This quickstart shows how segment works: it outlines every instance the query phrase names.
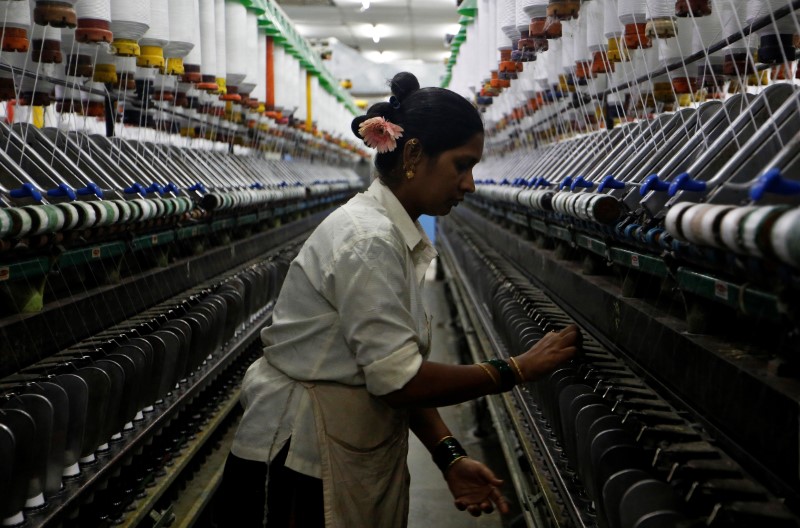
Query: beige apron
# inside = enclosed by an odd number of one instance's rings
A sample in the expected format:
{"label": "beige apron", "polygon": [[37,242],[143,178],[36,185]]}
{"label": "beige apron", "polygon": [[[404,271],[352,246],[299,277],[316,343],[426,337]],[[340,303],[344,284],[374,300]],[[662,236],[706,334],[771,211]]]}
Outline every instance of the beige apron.
{"label": "beige apron", "polygon": [[409,499],[409,475],[407,467],[408,437],[408,420],[406,411],[395,410],[367,392],[366,388],[332,383],[304,384],[312,400],[320,448],[323,485],[325,528],[405,528],[407,524]]}

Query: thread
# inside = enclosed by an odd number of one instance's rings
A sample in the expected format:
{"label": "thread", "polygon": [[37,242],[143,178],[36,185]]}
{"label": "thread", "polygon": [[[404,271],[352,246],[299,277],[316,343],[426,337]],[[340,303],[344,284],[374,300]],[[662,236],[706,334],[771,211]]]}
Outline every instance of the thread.
{"label": "thread", "polygon": [[646,0],[646,15],[648,20],[667,18],[675,18],[675,0]]}
{"label": "thread", "polygon": [[257,77],[259,68],[254,68],[252,62],[259,57],[259,51],[258,47],[259,39],[258,20],[256,15],[251,11],[246,11],[245,33],[246,51],[244,54],[244,59],[247,64],[245,78],[240,83],[240,93],[247,94],[251,93],[259,82],[264,82],[261,77]]}
{"label": "thread", "polygon": [[216,78],[224,82],[227,74],[226,27],[226,16],[225,0],[214,0],[214,9],[216,41]]}
{"label": "thread", "polygon": [[111,7],[110,0],[78,0],[75,4],[75,8],[78,19],[88,19],[110,21],[111,19]]}
{"label": "thread", "polygon": [[165,56],[169,57],[186,58],[198,40],[196,31],[197,5],[197,0],[169,0],[168,4],[169,20],[169,42],[165,47]]}
{"label": "thread", "polygon": [[631,24],[641,24],[646,22],[647,18],[646,0],[618,0],[618,16],[620,23],[624,25]]}
{"label": "thread", "polygon": [[0,3],[0,14],[5,22],[5,27],[20,28],[27,30],[31,25],[31,13],[30,8],[27,2],[15,0],[7,0]]}
{"label": "thread", "polygon": [[600,2],[603,7],[604,16],[603,19],[603,29],[604,37],[608,39],[622,36],[623,29],[618,16],[618,7],[615,0],[595,0]]}
{"label": "thread", "polygon": [[194,45],[183,60],[186,65],[195,65],[199,67],[202,62],[202,37],[200,21],[199,5],[198,0],[190,0],[193,6],[192,13],[193,18],[191,23],[192,33],[191,41]]}
{"label": "thread", "polygon": [[605,12],[603,4],[596,0],[583,5],[579,19],[585,21],[586,27],[586,44],[589,50],[593,52],[603,50],[607,47],[606,38],[603,33]]}
{"label": "thread", "polygon": [[[150,26],[150,6],[151,0],[111,0],[111,31],[113,32],[115,40],[129,40],[138,41],[143,36]],[[154,0],[157,2],[162,0]]]}
{"label": "thread", "polygon": [[162,0],[150,1],[150,24],[148,29],[139,42],[140,46],[151,46],[163,48],[170,40],[169,11],[169,3]]}
{"label": "thread", "polygon": [[[786,5],[786,0],[748,0],[746,8],[746,23],[750,24],[757,19],[767,16]],[[771,34],[793,34],[795,31],[794,23],[795,17],[791,16],[787,16],[773,22],[773,23],[758,31],[758,35]]]}
{"label": "thread", "polygon": [[259,101],[266,101],[266,90],[267,64],[267,38],[266,33],[262,31],[258,31],[257,36],[257,79],[256,86],[251,96]]}
{"label": "thread", "polygon": [[516,20],[515,16],[516,12],[516,0],[502,0],[499,22],[501,28],[506,27],[510,27],[512,26],[516,28]]}
{"label": "thread", "polygon": [[217,77],[217,56],[216,31],[214,22],[215,18],[215,9],[214,0],[199,0],[199,12],[201,51],[201,69],[204,79],[204,83],[208,79]]}
{"label": "thread", "polygon": [[528,29],[531,17],[526,13],[525,8],[529,6],[533,5],[533,0],[516,0],[515,5],[515,21],[516,27],[519,32],[523,32],[528,31]]}
{"label": "thread", "polygon": [[248,69],[248,65],[252,60],[248,47],[248,33],[251,29],[248,25],[247,11],[244,5],[237,1],[235,2],[225,2],[225,22],[226,78],[228,86],[238,86],[245,79]]}

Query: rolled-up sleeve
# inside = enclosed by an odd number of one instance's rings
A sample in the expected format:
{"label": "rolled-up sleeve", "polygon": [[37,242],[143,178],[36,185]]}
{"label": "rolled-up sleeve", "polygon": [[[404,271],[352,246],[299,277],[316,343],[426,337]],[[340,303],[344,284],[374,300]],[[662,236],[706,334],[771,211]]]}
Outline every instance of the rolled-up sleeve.
{"label": "rolled-up sleeve", "polygon": [[364,373],[367,389],[370,393],[380,396],[402,388],[418,371],[422,363],[415,321],[412,313],[407,285],[409,278],[405,276],[406,270],[400,252],[390,241],[375,237],[354,241],[336,256],[332,267],[333,299],[339,313],[342,335]]}

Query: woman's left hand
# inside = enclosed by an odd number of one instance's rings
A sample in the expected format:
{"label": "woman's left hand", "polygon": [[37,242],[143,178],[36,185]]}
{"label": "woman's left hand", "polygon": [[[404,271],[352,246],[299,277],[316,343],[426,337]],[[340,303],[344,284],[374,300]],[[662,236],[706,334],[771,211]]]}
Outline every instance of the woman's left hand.
{"label": "woman's left hand", "polygon": [[510,510],[508,504],[498,487],[503,484],[502,480],[498,479],[489,468],[480,462],[469,458],[464,458],[455,462],[445,473],[445,478],[455,501],[455,506],[462,511],[466,510],[472,515],[477,517],[484,513],[491,513],[495,507],[502,513],[506,513]]}

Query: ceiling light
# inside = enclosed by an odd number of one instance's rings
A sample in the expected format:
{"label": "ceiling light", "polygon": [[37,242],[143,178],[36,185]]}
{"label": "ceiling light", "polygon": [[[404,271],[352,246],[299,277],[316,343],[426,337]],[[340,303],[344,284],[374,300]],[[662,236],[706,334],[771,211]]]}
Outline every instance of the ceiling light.
{"label": "ceiling light", "polygon": [[379,27],[375,24],[372,25],[371,33],[372,39],[375,44],[379,43],[381,37],[378,28]]}
{"label": "ceiling light", "polygon": [[362,0],[361,3],[362,4],[360,10],[362,12],[366,11],[370,6],[370,0]]}

